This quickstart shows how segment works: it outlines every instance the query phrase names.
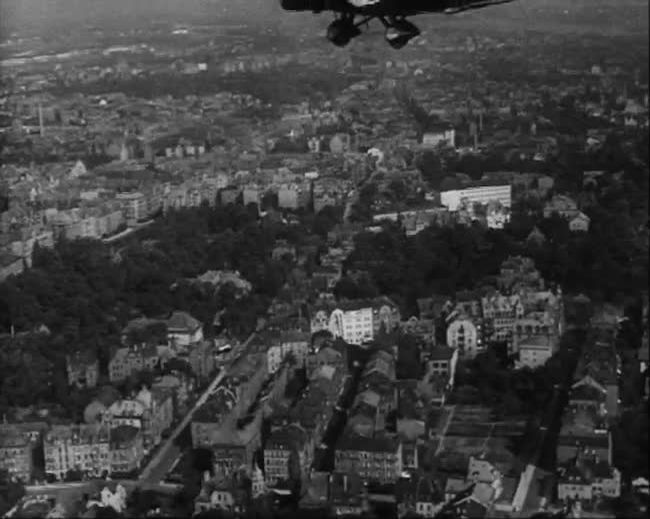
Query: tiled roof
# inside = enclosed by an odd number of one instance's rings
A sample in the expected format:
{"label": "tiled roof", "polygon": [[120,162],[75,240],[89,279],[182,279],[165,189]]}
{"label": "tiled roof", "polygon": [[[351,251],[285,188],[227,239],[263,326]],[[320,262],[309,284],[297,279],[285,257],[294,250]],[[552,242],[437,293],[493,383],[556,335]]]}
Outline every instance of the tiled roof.
{"label": "tiled roof", "polygon": [[337,443],[336,448],[337,451],[381,452],[396,453],[399,443],[397,440],[389,437],[382,437],[368,438],[349,433],[342,436]]}
{"label": "tiled roof", "polygon": [[186,312],[178,311],[174,311],[167,322],[168,330],[171,332],[193,332],[202,327],[202,325],[199,321]]}

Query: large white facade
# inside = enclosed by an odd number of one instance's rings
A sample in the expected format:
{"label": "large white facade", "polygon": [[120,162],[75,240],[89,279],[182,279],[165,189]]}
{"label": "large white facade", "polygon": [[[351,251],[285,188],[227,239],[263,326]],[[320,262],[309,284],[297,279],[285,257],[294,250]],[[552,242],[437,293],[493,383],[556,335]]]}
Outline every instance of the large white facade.
{"label": "large white facade", "polygon": [[453,348],[457,348],[463,353],[465,357],[472,358],[480,351],[480,347],[478,333],[476,326],[468,319],[458,319],[449,324],[447,331],[447,344]]}
{"label": "large white facade", "polygon": [[373,309],[370,307],[354,310],[350,310],[346,311],[338,309],[332,312],[330,318],[329,327],[330,331],[334,336],[344,338],[342,339],[351,344],[361,344],[365,340],[372,339],[374,334],[373,319]]}
{"label": "large white facade", "polygon": [[452,211],[458,210],[464,200],[470,204],[478,203],[487,205],[490,202],[499,201],[504,208],[511,208],[512,192],[512,188],[509,184],[500,186],[486,186],[456,190],[445,191],[441,192],[441,204],[445,206]]}

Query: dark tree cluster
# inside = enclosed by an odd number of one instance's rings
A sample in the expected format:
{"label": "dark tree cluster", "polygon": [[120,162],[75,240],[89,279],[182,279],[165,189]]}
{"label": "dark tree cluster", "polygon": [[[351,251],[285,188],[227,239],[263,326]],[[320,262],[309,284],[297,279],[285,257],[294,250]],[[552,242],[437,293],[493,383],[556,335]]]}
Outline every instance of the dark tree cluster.
{"label": "dark tree cluster", "polygon": [[459,365],[456,378],[457,391],[453,395],[453,401],[459,404],[482,404],[490,406],[499,416],[511,416],[524,415],[544,409],[553,390],[553,383],[557,380],[556,373],[561,371],[561,360],[559,356],[554,357],[545,365],[534,370],[527,368],[515,370],[500,361],[496,353],[491,349],[480,354],[475,358]]}
{"label": "dark tree cluster", "polygon": [[[215,315],[223,309],[222,323],[233,335],[243,337],[251,332],[285,282],[293,265],[285,258],[276,260],[270,257],[276,238],[283,238],[294,244],[308,238],[316,225],[314,220],[297,231],[283,224],[259,225],[257,209],[231,205],[199,208],[171,212],[115,250],[96,240],[60,241],[53,250],[39,249],[35,251],[33,268],[0,284],[0,359],[0,406],[64,402],[75,408],[75,392],[68,389],[65,371],[65,355],[80,350],[95,353],[100,361],[100,370],[105,369],[113,348],[120,344],[122,330],[129,320],[141,316],[165,320],[173,310],[187,311],[206,325],[206,333],[210,334]],[[215,291],[189,281],[207,270],[236,269],[254,286],[251,293],[238,299],[229,285]],[[42,325],[49,329],[49,334],[28,333]],[[319,220],[319,232],[326,231],[331,225]],[[161,331],[149,330],[155,340]],[[12,329],[19,333],[13,338],[9,335]],[[143,339],[137,335],[130,340]]]}
{"label": "dark tree cluster", "polygon": [[[438,293],[452,296],[459,290],[476,288],[498,272],[500,263],[510,255],[524,255],[532,257],[545,280],[550,283],[559,283],[567,292],[584,292],[596,301],[621,300],[625,294],[634,294],[648,284],[647,213],[648,169],[641,164],[625,162],[622,178],[607,174],[600,178],[598,188],[575,196],[589,196],[591,201],[583,210],[591,220],[589,231],[585,233],[570,233],[567,220],[555,215],[544,219],[541,213],[542,205],[536,201],[523,199],[513,205],[512,222],[504,231],[490,230],[479,226],[431,227],[409,238],[398,225],[385,225],[381,233],[361,233],[356,237],[355,249],[346,263],[346,269],[367,270],[380,293],[395,297],[404,304],[403,310],[410,315],[414,314],[416,299]],[[367,184],[360,193],[356,214],[361,217],[370,212],[370,205],[377,192],[375,184]],[[545,238],[542,244],[526,240],[535,225],[541,230]],[[424,158],[435,162],[435,155]],[[352,287],[345,281],[347,291]]]}

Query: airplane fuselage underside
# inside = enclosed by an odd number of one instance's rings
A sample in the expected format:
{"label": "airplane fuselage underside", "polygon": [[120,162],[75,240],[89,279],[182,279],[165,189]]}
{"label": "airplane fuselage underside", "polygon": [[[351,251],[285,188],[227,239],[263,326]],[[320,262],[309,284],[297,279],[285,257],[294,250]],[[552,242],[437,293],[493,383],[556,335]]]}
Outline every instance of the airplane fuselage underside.
{"label": "airplane fuselage underside", "polygon": [[337,19],[328,26],[327,36],[330,41],[338,46],[344,46],[355,37],[361,34],[360,27],[374,18],[380,20],[386,29],[386,39],[393,48],[401,48],[413,38],[421,33],[419,29],[404,18],[427,13],[438,13],[453,14],[468,10],[478,9],[498,4],[510,2],[514,0],[281,0],[282,8],[289,11],[311,11],[315,13],[330,11],[336,13]]}

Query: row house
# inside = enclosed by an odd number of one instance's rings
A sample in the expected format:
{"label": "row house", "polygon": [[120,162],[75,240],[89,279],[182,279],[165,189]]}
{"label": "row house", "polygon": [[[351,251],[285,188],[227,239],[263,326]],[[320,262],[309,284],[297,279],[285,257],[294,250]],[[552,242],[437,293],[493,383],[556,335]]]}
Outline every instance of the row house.
{"label": "row house", "polygon": [[402,473],[402,445],[399,440],[388,437],[378,437],[370,438],[358,436],[347,432],[337,443],[335,453],[335,471],[344,474],[358,474],[364,481],[383,483],[395,483]]}
{"label": "row house", "polygon": [[574,459],[560,467],[557,487],[558,499],[565,502],[569,501],[590,502],[602,497],[611,499],[618,498],[621,493],[621,474],[616,468],[611,466],[608,462],[597,457],[581,453]]}
{"label": "row house", "polygon": [[99,363],[97,358],[94,354],[87,352],[77,352],[72,355],[66,355],[66,369],[69,385],[78,387],[93,388],[97,385],[99,373]]}
{"label": "row house", "polygon": [[110,472],[111,468],[110,457],[110,432],[108,424],[101,423],[89,425],[85,424],[75,425],[53,425],[45,435],[43,445],[44,449],[45,469],[46,474],[52,474],[59,480],[63,480],[70,470],[79,471],[88,477],[102,477]]}
{"label": "row house", "polygon": [[30,481],[32,475],[34,454],[42,448],[43,435],[50,428],[46,422],[17,422],[0,424],[0,469],[6,470],[10,476],[14,476],[26,483]]}
{"label": "row house", "polygon": [[0,469],[7,471],[8,475],[16,478],[24,483],[29,483],[31,480],[33,469],[32,442],[19,429],[2,426],[0,429]]}
{"label": "row house", "polygon": [[99,208],[98,214],[82,216],[78,210],[70,211],[61,211],[57,212],[48,218],[49,224],[52,229],[53,236],[64,236],[69,239],[86,238],[97,239],[115,234],[126,221],[122,210],[112,209],[108,206],[105,208]]}
{"label": "row house", "polygon": [[314,438],[308,435],[307,431],[297,424],[290,424],[272,432],[264,447],[264,471],[267,484],[272,486],[279,482],[296,481],[306,482],[314,455]]}

